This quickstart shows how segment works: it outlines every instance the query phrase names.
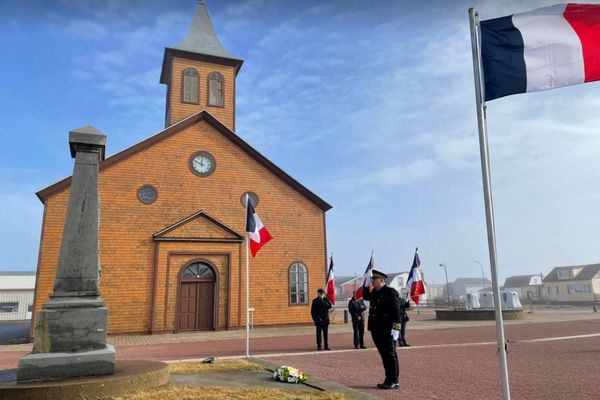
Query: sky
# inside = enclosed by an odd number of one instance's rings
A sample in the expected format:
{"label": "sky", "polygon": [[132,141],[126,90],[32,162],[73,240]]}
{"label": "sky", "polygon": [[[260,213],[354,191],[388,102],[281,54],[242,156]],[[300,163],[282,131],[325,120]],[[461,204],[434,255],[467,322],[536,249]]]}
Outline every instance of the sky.
{"label": "sky", "polygon": [[[430,283],[445,283],[443,262],[451,282],[460,276],[477,278],[490,275],[477,126],[473,72],[467,9],[473,5],[484,20],[555,4],[551,1],[498,1],[303,0],[207,0],[215,30],[226,50],[245,61],[237,78],[236,134],[332,206],[326,214],[328,252],[334,254],[337,276],[362,274],[373,250],[376,268],[389,273],[409,270],[417,246],[426,280]],[[90,124],[106,134],[108,157],[164,129],[165,86],[158,83],[164,48],[179,43],[186,34],[198,3],[193,0],[86,0],[29,0],[25,2],[0,2],[0,43],[3,61],[0,65],[0,217],[0,271],[36,270],[43,208],[35,193],[72,173],[73,163],[68,150],[68,131]],[[499,282],[512,275],[549,273],[556,266],[600,263],[598,244],[600,220],[600,82],[512,96],[488,102],[487,112]],[[267,226],[269,217],[260,215]]]}

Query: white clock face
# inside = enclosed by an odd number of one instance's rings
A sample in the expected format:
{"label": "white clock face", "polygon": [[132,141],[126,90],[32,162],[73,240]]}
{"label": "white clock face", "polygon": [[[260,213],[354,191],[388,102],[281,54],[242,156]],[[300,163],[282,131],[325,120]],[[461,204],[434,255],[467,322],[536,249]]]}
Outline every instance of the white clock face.
{"label": "white clock face", "polygon": [[209,154],[205,152],[199,152],[192,156],[190,162],[192,170],[196,175],[202,176],[206,176],[212,174],[215,168],[215,162],[213,157]]}

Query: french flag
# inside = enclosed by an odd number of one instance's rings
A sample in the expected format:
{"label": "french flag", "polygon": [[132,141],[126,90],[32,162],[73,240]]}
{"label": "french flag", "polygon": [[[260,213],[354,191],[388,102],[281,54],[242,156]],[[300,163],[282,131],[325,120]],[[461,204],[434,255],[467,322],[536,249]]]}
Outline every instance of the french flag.
{"label": "french flag", "polygon": [[545,90],[565,86],[600,80],[600,5],[568,3],[546,7],[514,15],[481,21],[481,53],[485,87],[485,97],[486,101],[514,94]]}
{"label": "french flag", "polygon": [[262,223],[259,217],[256,213],[250,201],[247,201],[247,213],[246,230],[248,234],[249,240],[249,244],[252,256],[255,257],[257,253],[266,243],[272,239],[271,235],[266,228]]}
{"label": "french flag", "polygon": [[330,300],[332,304],[335,304],[335,291],[334,268],[334,261],[332,255],[331,257],[327,275],[326,284],[326,297]]}
{"label": "french flag", "polygon": [[420,268],[420,259],[416,249],[414,258],[413,262],[408,278],[407,283],[407,287],[410,291],[410,297],[414,303],[418,305],[420,301],[420,296],[425,293],[425,288],[422,279]]}
{"label": "french flag", "polygon": [[362,278],[361,285],[356,291],[355,298],[357,300],[363,299],[363,292],[366,287],[371,288],[372,276],[372,271],[374,267],[374,259],[372,254],[370,260],[366,268]]}

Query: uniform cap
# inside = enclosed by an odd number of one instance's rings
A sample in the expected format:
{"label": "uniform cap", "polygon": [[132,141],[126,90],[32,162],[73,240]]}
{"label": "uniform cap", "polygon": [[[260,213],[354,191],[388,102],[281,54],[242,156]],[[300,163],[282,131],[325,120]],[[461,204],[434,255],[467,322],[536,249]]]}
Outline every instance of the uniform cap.
{"label": "uniform cap", "polygon": [[381,278],[386,279],[388,276],[384,273],[376,270],[372,270],[372,277],[375,278]]}

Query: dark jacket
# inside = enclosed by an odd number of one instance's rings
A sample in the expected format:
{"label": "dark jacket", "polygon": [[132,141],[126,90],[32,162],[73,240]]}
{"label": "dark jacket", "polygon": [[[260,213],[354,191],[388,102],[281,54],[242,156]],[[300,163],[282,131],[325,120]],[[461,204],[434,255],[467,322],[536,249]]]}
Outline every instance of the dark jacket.
{"label": "dark jacket", "polygon": [[329,324],[329,311],[332,307],[332,303],[330,301],[327,297],[322,298],[318,297],[313,299],[311,307],[311,315],[315,325],[325,325]]}
{"label": "dark jacket", "polygon": [[405,299],[401,297],[400,300],[400,307],[401,317],[402,317],[401,321],[409,321],[409,317],[406,310],[408,310],[410,307],[410,301]]}
{"label": "dark jacket", "polygon": [[400,300],[398,292],[393,288],[385,285],[378,290],[371,290],[367,287],[363,292],[363,298],[370,301],[369,311],[368,328],[369,331],[391,331],[392,328],[400,331],[402,318],[400,310]]}
{"label": "dark jacket", "polygon": [[366,310],[366,306],[364,304],[362,300],[357,300],[353,297],[349,302],[348,307],[350,314],[351,314],[352,322],[355,322],[364,321],[364,311]]}

